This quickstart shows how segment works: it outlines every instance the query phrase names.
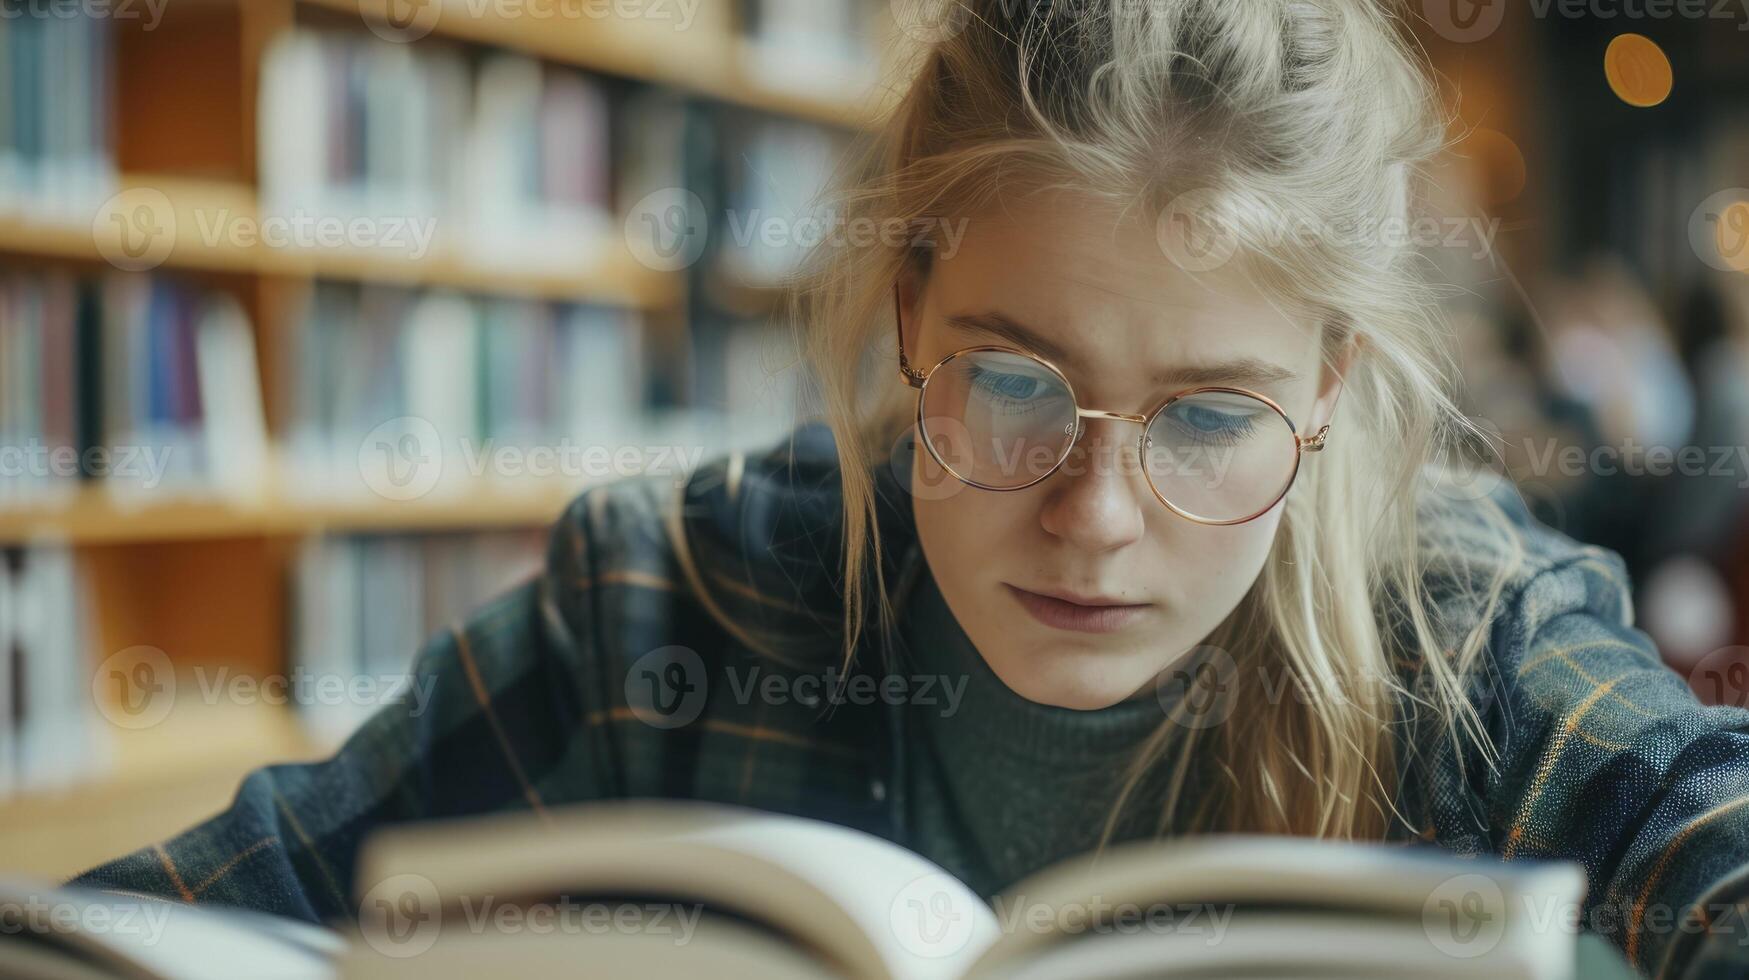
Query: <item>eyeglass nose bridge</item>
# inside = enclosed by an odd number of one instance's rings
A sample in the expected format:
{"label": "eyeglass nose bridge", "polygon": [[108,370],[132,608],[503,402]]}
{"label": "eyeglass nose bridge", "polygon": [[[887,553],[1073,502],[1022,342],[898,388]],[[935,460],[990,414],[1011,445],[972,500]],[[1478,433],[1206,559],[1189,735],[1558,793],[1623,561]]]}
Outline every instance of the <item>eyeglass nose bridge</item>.
{"label": "eyeglass nose bridge", "polygon": [[1077,421],[1084,418],[1097,418],[1131,422],[1138,424],[1147,424],[1147,417],[1143,415],[1081,408],[1076,406]]}
{"label": "eyeglass nose bridge", "polygon": [[1135,423],[1146,426],[1148,420],[1147,416],[1130,413],[1115,412],[1082,408],[1076,405],[1076,417],[1066,434],[1073,437],[1073,444],[1079,442],[1084,429],[1082,419],[1092,418]]}

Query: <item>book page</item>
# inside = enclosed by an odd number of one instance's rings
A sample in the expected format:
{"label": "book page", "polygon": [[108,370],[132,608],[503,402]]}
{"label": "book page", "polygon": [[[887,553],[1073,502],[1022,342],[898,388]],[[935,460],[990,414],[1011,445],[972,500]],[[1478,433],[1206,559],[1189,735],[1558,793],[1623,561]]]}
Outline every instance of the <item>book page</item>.
{"label": "book page", "polygon": [[[66,948],[68,960],[100,965],[112,975],[157,980],[233,980],[245,964],[247,975],[268,980],[323,980],[333,976],[333,961],[344,944],[337,933],[300,922],[214,906],[185,905],[153,897],[94,890],[45,887],[22,881],[0,882],[0,903],[6,931],[38,937],[45,943],[37,951],[56,946]],[[21,937],[0,937],[0,960],[8,959],[12,944],[32,941]]]}
{"label": "book page", "polygon": [[[1199,903],[1213,908],[1263,904],[1315,906],[1422,920],[1433,900],[1469,879],[1487,879],[1484,915],[1501,933],[1502,956],[1554,964],[1572,961],[1572,936],[1558,929],[1536,930],[1511,927],[1528,913],[1578,906],[1587,885],[1581,869],[1569,863],[1466,860],[1434,849],[1277,836],[1213,835],[1159,843],[1137,842],[1112,847],[1098,860],[1086,855],[1050,867],[1016,884],[994,901],[1002,935],[977,965],[977,974],[1014,964],[1077,934],[1093,911],[1121,904]],[[1527,910],[1526,899],[1542,903]]]}
{"label": "book page", "polygon": [[839,968],[860,977],[957,978],[998,935],[988,906],[973,891],[921,856],[873,835],[820,821],[705,803],[632,801],[583,805],[552,813],[549,822],[521,813],[470,821],[400,828],[368,843],[361,858],[360,892],[399,874],[423,875],[446,903],[457,895],[619,890],[720,903],[783,930],[831,957]]}

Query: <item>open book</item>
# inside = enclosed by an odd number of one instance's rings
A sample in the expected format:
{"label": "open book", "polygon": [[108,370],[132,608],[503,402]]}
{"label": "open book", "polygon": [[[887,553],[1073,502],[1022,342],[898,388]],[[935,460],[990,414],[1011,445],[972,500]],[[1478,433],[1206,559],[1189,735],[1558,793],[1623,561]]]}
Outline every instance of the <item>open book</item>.
{"label": "open book", "polygon": [[584,963],[608,975],[856,978],[1269,976],[1554,978],[1572,975],[1575,957],[1574,924],[1586,881],[1577,864],[1462,860],[1434,850],[1277,837],[1205,837],[1121,846],[1042,871],[987,902],[932,862],[880,838],[831,824],[710,804],[627,802],[554,813],[549,820],[524,814],[405,828],[367,843],[359,867],[360,924],[340,963],[343,976],[379,980],[434,980],[485,975],[564,976]]}
{"label": "open book", "polygon": [[1044,870],[986,902],[931,861],[877,837],[819,821],[704,803],[630,802],[400,826],[367,841],[357,869],[358,920],[338,935],[254,916],[180,906],[151,947],[133,958],[120,938],[52,935],[34,943],[0,934],[0,963],[22,947],[45,965],[66,948],[87,972],[22,972],[47,977],[205,977],[216,964],[239,975],[424,980],[486,976],[650,976],[887,978],[1264,976],[1562,978],[1574,975],[1576,914],[1586,881],[1577,864],[1462,860],[1432,849],[1274,837],[1205,837],[1122,845]]}

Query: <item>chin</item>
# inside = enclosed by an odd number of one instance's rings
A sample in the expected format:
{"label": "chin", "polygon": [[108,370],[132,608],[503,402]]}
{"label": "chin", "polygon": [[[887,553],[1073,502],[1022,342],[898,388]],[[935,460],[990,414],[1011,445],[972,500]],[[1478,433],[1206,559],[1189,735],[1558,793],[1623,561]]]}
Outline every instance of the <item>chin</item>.
{"label": "chin", "polygon": [[1138,694],[1153,676],[1153,672],[1141,671],[1141,680],[1132,682],[1129,678],[1134,672],[1112,663],[1112,654],[1066,654],[1059,650],[1043,654],[1043,663],[990,664],[991,669],[1012,692],[1035,703],[1076,710],[1091,711],[1109,707]]}

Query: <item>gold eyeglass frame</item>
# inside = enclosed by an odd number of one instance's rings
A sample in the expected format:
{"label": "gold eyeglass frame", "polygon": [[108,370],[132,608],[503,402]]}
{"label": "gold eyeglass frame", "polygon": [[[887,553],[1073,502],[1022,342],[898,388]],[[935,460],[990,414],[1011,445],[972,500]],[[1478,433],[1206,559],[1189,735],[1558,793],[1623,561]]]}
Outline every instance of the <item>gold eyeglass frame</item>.
{"label": "gold eyeglass frame", "polygon": [[[1265,506],[1244,518],[1214,521],[1191,513],[1167,500],[1143,467],[1143,476],[1155,498],[1176,515],[1206,526],[1230,526],[1249,522],[1271,511],[1287,494],[1296,480],[1304,454],[1323,451],[1331,425],[1325,423],[1314,435],[1302,436],[1286,411],[1271,397],[1245,388],[1210,385],[1192,387],[1172,394],[1146,415],[1083,408],[1068,377],[1049,359],[1017,348],[1000,345],[974,345],[947,354],[926,371],[919,372],[911,366],[904,348],[902,312],[898,288],[895,284],[894,302],[900,376],[906,384],[917,390],[916,428],[931,456],[951,476],[972,487],[1001,493],[1027,489],[1050,477],[1067,460],[1084,433],[1083,419],[1092,418],[1135,423],[1143,427],[1137,446],[1139,455],[1147,451],[1148,432],[1159,415],[1179,400],[1200,393],[1217,392],[1249,396],[1268,406],[1286,423],[1295,441],[1294,466],[1280,492]],[[942,366],[963,355],[984,350],[1021,356],[1041,364],[1062,382],[1076,408],[1076,430],[1059,458],[1041,475],[1023,485],[1008,487],[986,485],[962,476],[944,460],[926,435],[923,408],[928,382]]]}

